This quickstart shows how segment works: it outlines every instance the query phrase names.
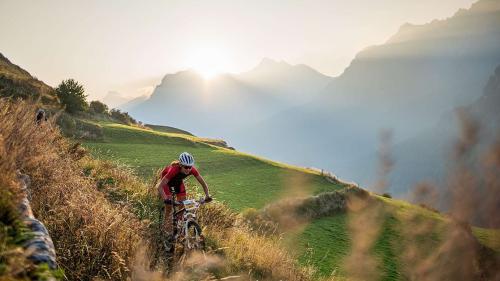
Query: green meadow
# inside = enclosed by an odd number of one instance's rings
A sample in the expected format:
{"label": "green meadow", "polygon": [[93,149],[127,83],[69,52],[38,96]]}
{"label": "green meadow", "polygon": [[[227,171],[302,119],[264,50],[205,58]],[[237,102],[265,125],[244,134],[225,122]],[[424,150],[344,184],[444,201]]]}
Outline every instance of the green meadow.
{"label": "green meadow", "polygon": [[[288,196],[290,192],[303,192],[313,194],[342,188],[341,184],[333,184],[320,175],[317,171],[295,167],[271,161],[213,145],[207,144],[210,140],[183,134],[162,132],[137,128],[113,123],[99,123],[104,132],[104,139],[100,141],[84,142],[84,147],[88,148],[94,156],[103,159],[110,159],[132,167],[144,180],[150,181],[158,170],[164,167],[177,158],[181,152],[186,151],[192,154],[195,158],[195,165],[207,182],[216,199],[224,202],[235,211],[241,211],[247,208],[260,208],[274,200]],[[188,190],[201,192],[201,188],[197,184],[196,180],[191,177],[188,183]]]}

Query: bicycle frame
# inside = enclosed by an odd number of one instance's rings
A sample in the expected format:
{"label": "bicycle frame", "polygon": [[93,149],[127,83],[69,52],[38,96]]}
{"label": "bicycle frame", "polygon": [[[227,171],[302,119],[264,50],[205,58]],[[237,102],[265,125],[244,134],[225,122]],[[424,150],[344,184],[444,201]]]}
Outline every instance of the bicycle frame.
{"label": "bicycle frame", "polygon": [[[190,199],[184,200],[181,202],[177,201],[177,194],[174,192],[172,192],[172,198],[171,202],[172,210],[172,224],[173,236],[174,240],[177,238],[181,229],[185,232],[182,234],[186,234],[188,229],[188,224],[190,220],[196,222],[196,212],[201,204],[202,203],[195,200]],[[182,214],[182,226],[178,224],[180,214]],[[178,206],[182,204],[182,208],[176,211],[176,206]],[[186,208],[187,203],[193,207]]]}

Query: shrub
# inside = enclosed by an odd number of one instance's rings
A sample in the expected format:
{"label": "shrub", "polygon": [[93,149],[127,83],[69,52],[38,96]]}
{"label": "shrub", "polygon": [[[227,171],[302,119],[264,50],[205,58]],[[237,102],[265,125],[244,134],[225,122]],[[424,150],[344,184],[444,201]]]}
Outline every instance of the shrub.
{"label": "shrub", "polygon": [[65,106],[65,110],[69,113],[75,113],[79,111],[84,111],[89,107],[86,101],[86,97],[84,87],[77,82],[73,79],[68,79],[62,81],[56,89],[56,93],[61,103],[61,104]]}
{"label": "shrub", "polygon": [[121,123],[126,124],[126,125],[137,124],[136,120],[130,116],[127,112],[123,112],[118,109],[111,109],[110,114],[112,118]]}
{"label": "shrub", "polygon": [[392,198],[391,194],[389,193],[383,193],[382,196],[388,198]]}
{"label": "shrub", "polygon": [[109,114],[107,105],[99,101],[91,101],[89,106],[89,110],[91,113],[104,114]]}
{"label": "shrub", "polygon": [[65,113],[61,113],[56,120],[56,123],[59,127],[64,136],[71,137],[75,136],[76,130],[76,123],[75,119],[71,116]]}
{"label": "shrub", "polygon": [[268,205],[260,210],[248,209],[242,213],[244,219],[253,230],[260,234],[267,236],[274,235],[292,230],[312,220],[327,216],[330,216],[346,212],[349,201],[354,199],[365,200],[370,200],[369,193],[363,189],[353,186],[348,186],[342,190],[321,193],[317,195],[304,198],[289,198],[278,201]]}

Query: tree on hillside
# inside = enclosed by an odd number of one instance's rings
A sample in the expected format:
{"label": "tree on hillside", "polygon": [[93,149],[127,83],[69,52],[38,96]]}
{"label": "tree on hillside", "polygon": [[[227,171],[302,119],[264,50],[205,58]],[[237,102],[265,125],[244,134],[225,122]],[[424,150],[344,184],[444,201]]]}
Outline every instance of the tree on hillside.
{"label": "tree on hillside", "polygon": [[118,109],[113,108],[110,112],[111,117],[119,122],[129,125],[132,124],[137,124],[137,121],[133,118],[126,112],[122,112]]}
{"label": "tree on hillside", "polygon": [[85,91],[83,86],[73,79],[68,79],[62,81],[56,89],[56,93],[60,100],[63,105],[65,105],[65,110],[69,113],[74,113],[80,111],[85,111],[88,107],[86,99],[87,95],[85,95]]}
{"label": "tree on hillside", "polygon": [[91,101],[89,107],[89,111],[100,114],[109,114],[108,111],[108,106],[105,104],[99,101]]}

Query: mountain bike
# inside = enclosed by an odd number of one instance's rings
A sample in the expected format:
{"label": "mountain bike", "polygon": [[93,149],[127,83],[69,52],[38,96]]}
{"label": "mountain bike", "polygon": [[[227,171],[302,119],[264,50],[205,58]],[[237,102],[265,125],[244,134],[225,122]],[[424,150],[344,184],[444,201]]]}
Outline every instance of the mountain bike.
{"label": "mountain bike", "polygon": [[177,257],[182,261],[190,252],[197,251],[201,251],[205,250],[205,242],[201,227],[197,221],[197,211],[201,205],[206,203],[203,197],[198,200],[188,199],[181,201],[175,200],[177,194],[173,193],[172,200],[166,199],[163,203],[172,205],[172,215],[171,219],[173,232],[170,236],[165,237],[164,244],[167,256],[172,260]]}

